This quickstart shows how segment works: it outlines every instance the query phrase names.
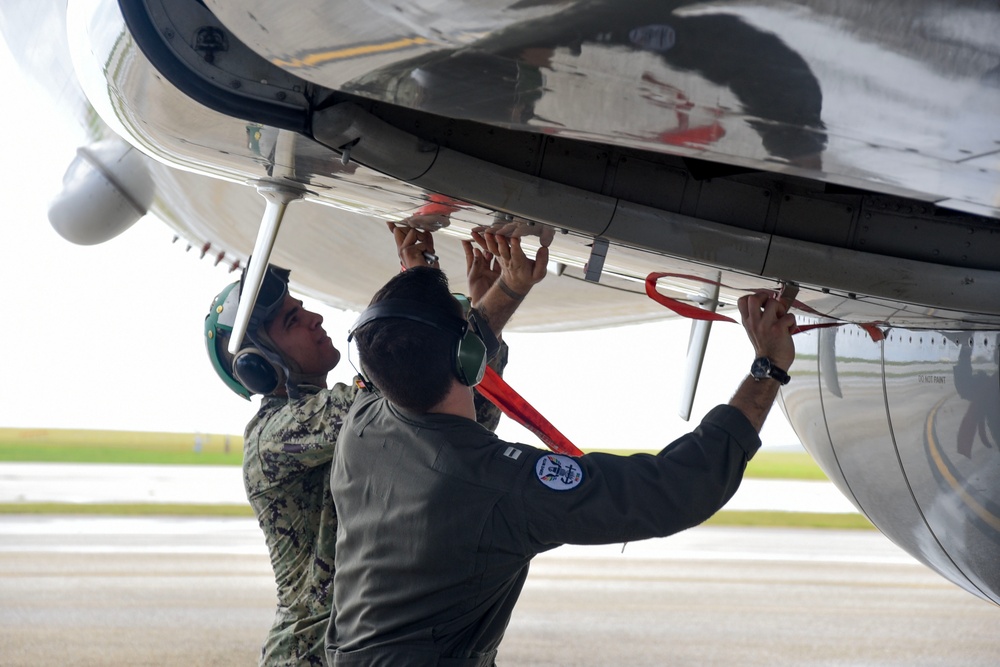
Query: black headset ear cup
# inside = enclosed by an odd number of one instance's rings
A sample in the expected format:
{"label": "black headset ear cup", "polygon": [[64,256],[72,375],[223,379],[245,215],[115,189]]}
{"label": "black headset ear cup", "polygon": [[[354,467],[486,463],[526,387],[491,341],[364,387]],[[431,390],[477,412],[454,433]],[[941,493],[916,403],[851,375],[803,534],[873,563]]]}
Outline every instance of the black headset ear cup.
{"label": "black headset ear cup", "polygon": [[269,394],[275,390],[283,379],[284,373],[269,360],[256,347],[247,347],[239,351],[235,356],[233,362],[233,373],[238,381],[253,393],[265,395]]}
{"label": "black headset ear cup", "polygon": [[473,387],[480,383],[483,377],[487,363],[487,346],[470,328],[458,342],[455,354],[455,372],[462,384]]}

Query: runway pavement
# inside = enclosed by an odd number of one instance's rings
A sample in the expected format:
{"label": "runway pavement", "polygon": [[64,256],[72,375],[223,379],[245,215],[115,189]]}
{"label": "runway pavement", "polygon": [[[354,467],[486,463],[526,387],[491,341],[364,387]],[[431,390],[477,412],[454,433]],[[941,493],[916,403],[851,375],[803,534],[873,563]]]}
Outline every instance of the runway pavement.
{"label": "runway pavement", "polygon": [[[498,664],[506,667],[668,665],[708,667],[742,665],[995,667],[1000,657],[1000,610],[953,586],[914,561],[876,532],[717,528],[700,527],[666,539],[600,547],[564,547],[537,557],[503,644]],[[145,666],[252,665],[273,613],[273,583],[261,536],[253,519],[0,516],[0,665]]]}
{"label": "runway pavement", "polygon": [[[600,547],[564,547],[536,558],[497,661],[504,667],[636,665],[725,666],[740,665],[992,667],[1000,663],[1000,610],[961,590],[919,564],[877,532],[756,529],[700,527],[666,539]],[[253,519],[148,517],[0,516],[0,666],[68,665],[72,666],[145,665],[153,666],[252,665],[274,612],[273,582],[262,535]],[[182,502],[246,504],[239,470],[235,467],[1,463],[0,502]],[[853,506],[828,482],[779,482],[747,479],[726,509],[766,509],[819,512],[854,512]]]}

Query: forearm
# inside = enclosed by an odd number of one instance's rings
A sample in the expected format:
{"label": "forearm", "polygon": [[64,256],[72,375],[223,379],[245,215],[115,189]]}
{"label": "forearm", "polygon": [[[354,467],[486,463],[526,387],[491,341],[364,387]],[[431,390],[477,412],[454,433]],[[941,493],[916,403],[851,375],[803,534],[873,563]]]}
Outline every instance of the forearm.
{"label": "forearm", "polygon": [[524,295],[514,292],[500,277],[490,288],[480,301],[477,308],[495,335],[499,337],[504,327],[516,311],[523,300]]}
{"label": "forearm", "polygon": [[780,383],[772,379],[756,380],[752,377],[748,376],[742,383],[729,402],[729,405],[738,409],[745,415],[755,430],[759,433],[774,402],[780,387]]}

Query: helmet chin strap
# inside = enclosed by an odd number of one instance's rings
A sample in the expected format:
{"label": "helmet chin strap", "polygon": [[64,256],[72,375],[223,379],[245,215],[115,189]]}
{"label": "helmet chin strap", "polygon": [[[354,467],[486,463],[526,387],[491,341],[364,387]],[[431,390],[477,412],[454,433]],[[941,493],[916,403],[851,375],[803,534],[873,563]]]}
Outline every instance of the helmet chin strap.
{"label": "helmet chin strap", "polygon": [[305,385],[309,385],[324,388],[326,387],[327,374],[308,375],[297,373],[292,373],[288,375],[288,380],[286,383],[286,389],[291,397],[293,389],[289,388],[294,386],[294,391],[298,394],[298,387]]}

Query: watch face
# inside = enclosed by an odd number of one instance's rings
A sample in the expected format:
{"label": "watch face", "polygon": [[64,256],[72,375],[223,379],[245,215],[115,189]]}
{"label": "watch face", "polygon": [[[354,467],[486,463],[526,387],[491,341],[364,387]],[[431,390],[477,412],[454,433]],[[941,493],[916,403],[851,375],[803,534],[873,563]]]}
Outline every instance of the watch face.
{"label": "watch face", "polygon": [[786,372],[772,365],[770,359],[766,357],[761,357],[754,360],[750,372],[752,377],[756,379],[773,379],[784,385],[788,383],[790,379]]}
{"label": "watch face", "polygon": [[751,369],[751,374],[754,378],[761,379],[765,379],[770,377],[770,363],[768,358],[764,357],[761,357],[754,360]]}

